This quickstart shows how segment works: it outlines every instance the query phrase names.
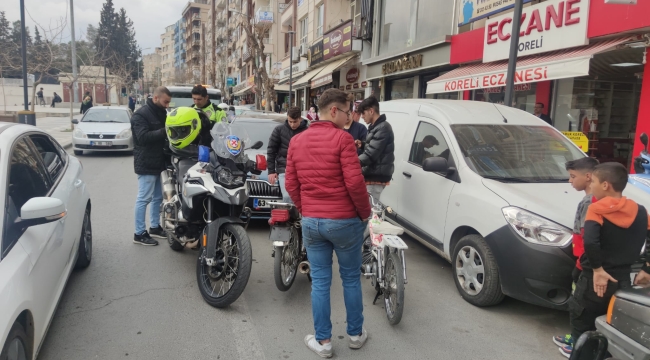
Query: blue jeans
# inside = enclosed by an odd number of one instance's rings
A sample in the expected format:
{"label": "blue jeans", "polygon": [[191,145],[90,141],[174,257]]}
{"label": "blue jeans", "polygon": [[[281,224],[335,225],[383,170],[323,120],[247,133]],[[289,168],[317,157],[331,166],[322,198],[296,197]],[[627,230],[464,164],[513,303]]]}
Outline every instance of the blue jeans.
{"label": "blue jeans", "polygon": [[138,193],[135,208],[135,234],[140,235],[146,231],[146,227],[145,218],[147,205],[150,205],[149,214],[150,212],[150,225],[153,229],[160,225],[160,208],[162,201],[162,186],[160,176],[152,175],[138,175]]}
{"label": "blue jeans", "polygon": [[303,238],[311,268],[312,286],[311,298],[316,340],[320,341],[330,339],[332,335],[330,292],[332,277],[332,253],[336,252],[342,281],[347,323],[347,335],[356,336],[361,334],[364,321],[360,272],[362,261],[361,249],[363,241],[364,224],[359,218],[345,219],[325,219],[304,217],[302,221]]}
{"label": "blue jeans", "polygon": [[282,174],[278,174],[278,181],[283,197],[283,202],[293,204],[293,202],[290,197],[286,189],[285,184],[285,173],[280,173]]}

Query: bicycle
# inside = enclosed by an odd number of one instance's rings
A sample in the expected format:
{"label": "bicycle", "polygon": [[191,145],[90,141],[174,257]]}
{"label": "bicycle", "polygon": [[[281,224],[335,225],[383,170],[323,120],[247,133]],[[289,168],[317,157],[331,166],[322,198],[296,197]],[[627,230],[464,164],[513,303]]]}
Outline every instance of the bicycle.
{"label": "bicycle", "polygon": [[367,279],[371,279],[371,283],[377,291],[373,304],[383,295],[387,317],[390,324],[395,325],[400,322],[403,315],[405,284],[407,284],[406,265],[404,250],[409,248],[399,236],[403,234],[404,229],[384,221],[384,207],[370,195],[372,207],[372,217],[369,221],[367,234],[364,239],[362,273]]}

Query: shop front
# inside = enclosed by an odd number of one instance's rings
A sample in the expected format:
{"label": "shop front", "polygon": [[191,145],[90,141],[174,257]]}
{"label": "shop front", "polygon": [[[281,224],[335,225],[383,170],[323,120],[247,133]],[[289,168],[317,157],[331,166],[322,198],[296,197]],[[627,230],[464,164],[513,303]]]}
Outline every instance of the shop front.
{"label": "shop front", "polygon": [[[610,14],[650,11],[649,4],[634,6],[605,4],[603,0],[550,0],[524,8],[515,78],[514,107],[535,114],[535,104],[541,104],[542,113],[550,116],[553,126],[566,134],[582,132],[589,142],[584,151],[601,161],[614,161],[629,166],[634,153],[633,147],[641,126],[650,129],[650,125],[643,121],[643,102],[650,102],[650,88],[642,86],[644,79],[650,78],[646,56],[650,18],[630,22],[616,19]],[[485,27],[455,36],[452,42],[450,62],[461,66],[428,82],[426,93],[431,96],[462,92],[464,99],[503,104],[509,53],[512,12],[487,19]]]}
{"label": "shop front", "polygon": [[234,87],[233,91],[233,95],[240,105],[249,104],[255,104],[255,77],[254,75],[247,78],[246,82],[242,82],[242,83]]}
{"label": "shop front", "polygon": [[350,64],[341,68],[339,72],[339,89],[347,93],[352,94],[355,101],[362,100],[366,97],[365,94],[369,82],[365,80],[367,71],[366,67],[362,65],[356,57]]}

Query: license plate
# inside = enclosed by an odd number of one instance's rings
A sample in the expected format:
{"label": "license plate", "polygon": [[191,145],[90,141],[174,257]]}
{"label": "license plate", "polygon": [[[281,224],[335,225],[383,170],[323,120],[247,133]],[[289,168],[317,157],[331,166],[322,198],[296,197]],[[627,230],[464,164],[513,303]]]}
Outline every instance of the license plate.
{"label": "license plate", "polygon": [[254,203],[253,205],[255,209],[262,208],[268,208],[269,206],[266,201],[267,200],[259,199],[255,198],[253,201]]}
{"label": "license plate", "polygon": [[102,141],[91,141],[90,144],[92,146],[112,146],[112,142]]}
{"label": "license plate", "polygon": [[271,228],[271,232],[269,238],[272,241],[280,241],[287,242],[290,240],[291,236],[291,232],[290,227],[286,226],[274,226]]}

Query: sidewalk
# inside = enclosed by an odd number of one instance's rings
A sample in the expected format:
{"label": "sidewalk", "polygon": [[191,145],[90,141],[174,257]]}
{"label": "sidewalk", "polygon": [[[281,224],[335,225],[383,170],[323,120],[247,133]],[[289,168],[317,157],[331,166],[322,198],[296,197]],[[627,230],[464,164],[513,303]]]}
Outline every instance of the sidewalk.
{"label": "sidewalk", "polygon": [[[69,117],[44,117],[36,119],[36,127],[48,133],[66,149],[70,148],[72,145],[72,131],[70,130],[72,125],[70,121]],[[81,119],[81,114],[75,114],[74,119]]]}
{"label": "sidewalk", "polygon": [[[47,106],[41,106],[39,105],[35,106],[34,112],[36,113],[37,118],[48,117],[62,117],[69,116],[70,112],[69,103],[64,103],[63,105],[59,104],[54,108]],[[14,114],[25,109],[21,106],[6,106],[6,112],[4,105],[0,105],[0,113],[5,113]],[[79,104],[75,104],[73,108],[73,113],[75,116],[79,114],[80,109]],[[122,107],[127,107],[127,105],[119,105]],[[117,106],[115,103],[111,106]],[[102,106],[100,105],[94,105],[97,106]]]}

